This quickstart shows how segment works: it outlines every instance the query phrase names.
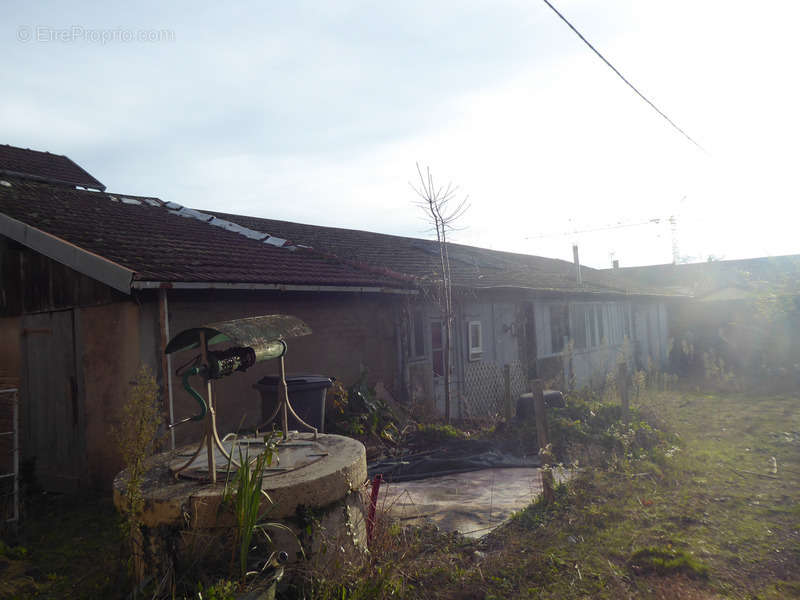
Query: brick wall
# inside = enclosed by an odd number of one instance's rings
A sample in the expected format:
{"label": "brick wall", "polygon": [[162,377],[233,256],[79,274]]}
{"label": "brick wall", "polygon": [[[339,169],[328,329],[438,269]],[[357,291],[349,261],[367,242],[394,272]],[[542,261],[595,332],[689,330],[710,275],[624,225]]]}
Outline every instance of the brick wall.
{"label": "brick wall", "polygon": [[[312,335],[288,340],[289,347],[285,360],[288,373],[310,373],[332,376],[348,385],[357,380],[363,367],[367,370],[369,382],[374,385],[380,382],[395,398],[403,393],[398,375],[397,324],[402,297],[380,294],[217,291],[199,292],[169,291],[170,335],[174,336],[182,330],[217,321],[276,313],[290,314],[304,320],[312,330]],[[236,430],[243,418],[246,425],[256,425],[261,416],[260,396],[252,386],[263,376],[278,373],[278,360],[255,364],[247,373],[238,373],[214,382],[214,392],[217,399],[219,429],[222,434]],[[192,350],[172,356],[175,418],[197,413],[197,405],[182,388],[180,379],[174,375],[174,370],[198,353]],[[176,429],[177,443],[199,438],[202,433],[200,424],[187,424]]]}

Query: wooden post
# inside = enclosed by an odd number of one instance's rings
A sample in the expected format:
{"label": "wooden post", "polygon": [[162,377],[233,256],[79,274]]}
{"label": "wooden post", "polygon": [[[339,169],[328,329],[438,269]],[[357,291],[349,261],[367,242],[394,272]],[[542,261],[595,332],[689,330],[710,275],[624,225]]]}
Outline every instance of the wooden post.
{"label": "wooden post", "polygon": [[552,472],[549,468],[552,462],[551,452],[549,446],[549,437],[548,432],[542,381],[538,379],[533,379],[530,383],[532,393],[535,412],[537,433],[537,443],[539,447],[539,454],[541,462],[542,489],[542,493],[546,503],[552,503],[554,499],[554,485]]}
{"label": "wooden post", "polygon": [[511,392],[510,365],[506,364],[503,369],[504,379],[504,414],[506,421],[511,421],[514,416],[514,409],[512,401]]}
{"label": "wooden post", "polygon": [[622,419],[626,424],[629,420],[629,412],[630,408],[629,404],[630,398],[630,385],[628,373],[628,367],[626,362],[623,362],[618,365],[617,381],[618,393],[619,391],[622,413]]}

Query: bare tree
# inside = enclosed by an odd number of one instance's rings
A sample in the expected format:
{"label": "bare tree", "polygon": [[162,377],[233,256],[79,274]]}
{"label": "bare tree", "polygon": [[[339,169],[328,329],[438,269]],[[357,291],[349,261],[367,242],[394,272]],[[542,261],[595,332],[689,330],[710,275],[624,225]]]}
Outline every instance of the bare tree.
{"label": "bare tree", "polygon": [[444,329],[443,357],[445,406],[445,419],[449,423],[451,419],[451,362],[450,358],[453,336],[454,315],[452,297],[452,282],[447,242],[447,232],[458,229],[455,224],[469,209],[468,195],[458,202],[457,197],[458,187],[449,182],[445,187],[436,187],[429,166],[424,170],[416,163],[419,180],[418,186],[409,183],[420,199],[416,203],[425,212],[427,220],[433,225],[439,249],[441,277],[438,281],[438,289],[437,300],[440,307]]}

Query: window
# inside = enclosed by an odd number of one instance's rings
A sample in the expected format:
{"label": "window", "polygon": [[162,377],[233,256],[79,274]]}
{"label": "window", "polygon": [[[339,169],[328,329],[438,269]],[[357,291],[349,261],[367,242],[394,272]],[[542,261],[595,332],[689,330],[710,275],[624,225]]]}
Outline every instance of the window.
{"label": "window", "polygon": [[588,348],[587,327],[587,310],[590,306],[583,304],[574,304],[572,311],[572,322],[573,342],[575,350],[584,350]]}
{"label": "window", "polygon": [[611,308],[607,309],[603,303],[582,303],[573,305],[571,313],[572,318],[571,323],[574,347],[577,350],[584,350],[608,344],[614,341],[608,337],[613,335],[613,325],[611,317],[612,313]]}
{"label": "window", "polygon": [[561,305],[553,305],[549,306],[550,325],[551,337],[551,353],[556,354],[562,352],[564,348],[565,340],[569,335],[569,313],[567,304]]}
{"label": "window", "polygon": [[468,325],[469,360],[473,361],[481,359],[482,355],[482,323],[479,321],[470,321]]}
{"label": "window", "polygon": [[425,356],[425,336],[424,327],[425,323],[424,318],[424,314],[422,310],[414,310],[411,315],[411,329],[410,352],[411,358],[420,358]]}

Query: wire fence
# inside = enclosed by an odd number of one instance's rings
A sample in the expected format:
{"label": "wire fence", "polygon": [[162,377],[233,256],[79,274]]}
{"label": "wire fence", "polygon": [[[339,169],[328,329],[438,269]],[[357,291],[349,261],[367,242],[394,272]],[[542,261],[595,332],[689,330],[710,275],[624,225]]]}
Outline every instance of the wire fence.
{"label": "wire fence", "polygon": [[[490,361],[475,361],[467,364],[465,369],[464,386],[464,401],[467,417],[476,418],[493,417],[504,414],[505,390],[504,366]],[[525,372],[520,361],[513,361],[509,364],[510,376],[510,387],[512,406],[516,405],[516,400],[525,390],[526,383]]]}

